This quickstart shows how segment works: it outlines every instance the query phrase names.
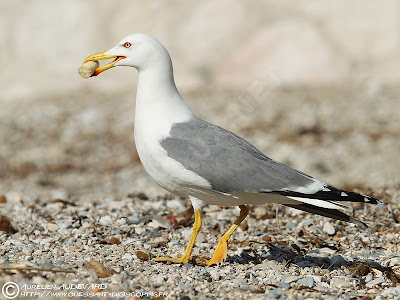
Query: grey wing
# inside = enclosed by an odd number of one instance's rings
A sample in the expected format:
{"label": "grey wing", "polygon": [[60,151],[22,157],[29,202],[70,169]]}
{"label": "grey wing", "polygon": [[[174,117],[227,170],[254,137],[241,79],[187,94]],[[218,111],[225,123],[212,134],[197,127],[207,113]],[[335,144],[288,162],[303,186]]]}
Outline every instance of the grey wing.
{"label": "grey wing", "polygon": [[237,191],[248,192],[260,192],[291,191],[308,194],[323,190],[326,185],[310,176],[293,169],[266,156],[252,145],[243,139],[229,131],[196,118],[189,122],[174,124],[170,132],[170,136],[161,141],[161,146],[167,151],[168,156],[176,160],[186,168],[205,178],[215,190],[222,192],[233,192]]}

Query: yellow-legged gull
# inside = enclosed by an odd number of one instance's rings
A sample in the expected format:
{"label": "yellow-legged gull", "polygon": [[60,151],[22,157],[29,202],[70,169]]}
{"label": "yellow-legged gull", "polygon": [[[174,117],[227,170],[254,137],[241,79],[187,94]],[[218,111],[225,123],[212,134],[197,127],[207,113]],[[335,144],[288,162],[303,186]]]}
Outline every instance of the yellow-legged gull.
{"label": "yellow-legged gull", "polygon": [[84,63],[106,59],[115,59],[110,63],[91,71],[93,76],[115,66],[124,66],[135,67],[139,72],[136,102],[135,127],[135,140],[138,153],[144,167],[150,176],[163,188],[174,194],[187,197],[191,200],[195,213],[195,219],[192,236],[184,253],[180,258],[161,257],[154,260],[184,263],[189,262],[194,243],[201,226],[201,208],[205,203],[223,206],[239,206],[241,210],[239,217],[219,241],[213,256],[206,264],[210,265],[223,262],[227,256],[227,245],[231,235],[245,218],[249,211],[245,204],[263,204],[273,202],[316,214],[365,226],[365,224],[338,210],[345,206],[335,201],[365,202],[371,204],[378,204],[379,200],[352,192],[337,189],[307,175],[269,158],[248,142],[231,132],[215,125],[202,120],[196,117],[180,96],[174,82],[172,62],[168,52],[158,40],[146,34],[134,34],[122,39],[113,49],[86,57]]}

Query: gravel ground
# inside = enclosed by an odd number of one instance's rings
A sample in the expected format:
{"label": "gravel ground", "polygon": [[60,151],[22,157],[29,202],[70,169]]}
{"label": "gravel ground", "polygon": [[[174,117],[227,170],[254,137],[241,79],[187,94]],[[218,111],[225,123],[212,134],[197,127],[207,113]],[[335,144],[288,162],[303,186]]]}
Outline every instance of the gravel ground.
{"label": "gravel ground", "polygon": [[[132,132],[134,100],[126,95],[128,91],[113,96],[92,91],[2,103],[7,109],[0,110],[0,230],[0,285],[13,280],[20,286],[20,292],[46,292],[44,299],[80,299],[91,295],[80,295],[75,293],[102,292],[127,293],[125,299],[147,298],[198,299],[302,299],[306,298],[341,299],[395,299],[400,297],[400,145],[398,119],[400,89],[367,84],[357,86],[310,89],[248,90],[244,93],[221,91],[193,92],[184,96],[190,105],[201,117],[237,132],[270,156],[308,173],[332,185],[365,193],[383,200],[385,205],[377,206],[352,205],[354,215],[371,226],[367,231],[355,226],[275,205],[251,206],[249,216],[233,236],[229,248],[227,261],[220,266],[206,267],[204,263],[211,256],[218,239],[237,217],[239,208],[205,207],[203,214],[203,226],[195,246],[193,262],[182,265],[155,263],[150,258],[167,255],[176,257],[183,252],[191,232],[193,216],[188,200],[175,198],[157,187],[143,171],[135,151]],[[123,294],[111,294],[97,299],[114,299]],[[67,296],[46,294],[51,292],[74,293]],[[33,289],[32,285],[40,285],[41,290]]]}

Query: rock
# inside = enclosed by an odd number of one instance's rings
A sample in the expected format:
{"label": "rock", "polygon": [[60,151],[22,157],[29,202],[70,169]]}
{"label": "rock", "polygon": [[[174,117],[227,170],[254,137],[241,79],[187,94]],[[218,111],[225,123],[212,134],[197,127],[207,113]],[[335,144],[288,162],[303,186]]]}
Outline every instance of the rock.
{"label": "rock", "polygon": [[325,282],[325,277],[321,276],[311,275],[311,276],[314,280],[314,282],[319,283],[323,282],[324,280]]}
{"label": "rock", "polygon": [[279,283],[278,286],[277,284],[278,288],[287,289],[291,288],[291,285],[289,283],[281,282],[283,283]]}
{"label": "rock", "polygon": [[170,222],[169,220],[164,217],[155,216],[154,215],[153,220],[147,225],[155,229],[164,228],[169,228],[171,223]]}
{"label": "rock", "polygon": [[0,215],[0,231],[3,231],[7,233],[12,234],[16,232],[16,231],[11,224],[11,222],[9,218],[3,215]]}
{"label": "rock", "polygon": [[182,290],[186,292],[194,291],[195,289],[193,285],[178,285],[178,287]]}
{"label": "rock", "polygon": [[62,220],[62,221],[57,222],[57,224],[59,227],[59,228],[58,232],[62,235],[68,235],[70,231],[69,228],[72,228],[72,223],[70,221],[66,220]]}
{"label": "rock", "polygon": [[59,226],[56,224],[50,223],[49,222],[46,226],[48,230],[52,232],[57,232],[55,231],[59,230]]}
{"label": "rock", "polygon": [[338,267],[340,267],[344,265],[348,265],[348,264],[347,260],[340,255],[335,255],[337,256],[332,257],[331,261],[333,266]]}
{"label": "rock", "polygon": [[107,215],[102,217],[101,217],[99,221],[100,224],[103,225],[111,225],[113,224],[113,220],[112,220],[111,216]]}
{"label": "rock", "polygon": [[296,281],[299,280],[300,276],[294,276],[284,275],[282,278],[282,282],[287,283],[291,283]]}
{"label": "rock", "polygon": [[117,222],[119,226],[122,226],[127,224],[127,218],[123,217],[125,218],[120,218]]}
{"label": "rock", "polygon": [[134,224],[133,225],[141,223],[140,222],[140,218],[132,216],[129,216],[128,219],[130,224]]}
{"label": "rock", "polygon": [[285,227],[291,230],[295,229],[297,227],[297,223],[291,222],[290,222],[286,224]]}
{"label": "rock", "polygon": [[57,267],[51,262],[52,261],[46,259],[46,261],[45,259],[42,263],[42,267],[45,269],[53,269]]}
{"label": "rock", "polygon": [[196,244],[200,244],[199,245],[206,242],[206,238],[204,234],[200,232],[197,237],[196,242]]}
{"label": "rock", "polygon": [[379,277],[366,283],[366,287],[369,288],[376,286],[384,282],[385,280],[385,278],[383,277]]}
{"label": "rock", "polygon": [[338,289],[343,288],[347,288],[352,286],[352,283],[344,279],[339,278],[335,277],[330,280],[330,286],[333,288]]}
{"label": "rock", "polygon": [[221,273],[219,269],[213,269],[211,267],[209,271],[208,269],[208,273],[209,273],[211,278],[215,281],[216,281],[220,280],[221,276]]}
{"label": "rock", "polygon": [[323,227],[323,231],[329,235],[334,235],[336,231],[333,225],[329,222],[325,222],[324,226]]}
{"label": "rock", "polygon": [[[133,259],[132,255],[129,253],[124,253],[122,257],[120,258],[125,259],[129,261],[132,261]],[[141,255],[140,253],[139,256]]]}
{"label": "rock", "polygon": [[284,294],[282,289],[278,288],[276,289],[271,291],[267,294],[267,298],[274,299],[278,299]]}
{"label": "rock", "polygon": [[310,276],[309,277],[303,278],[297,281],[298,284],[304,286],[311,288],[315,285],[314,278]]}
{"label": "rock", "polygon": [[139,250],[135,251],[135,253],[138,259],[144,261],[146,261],[150,259],[150,257],[149,253]]}

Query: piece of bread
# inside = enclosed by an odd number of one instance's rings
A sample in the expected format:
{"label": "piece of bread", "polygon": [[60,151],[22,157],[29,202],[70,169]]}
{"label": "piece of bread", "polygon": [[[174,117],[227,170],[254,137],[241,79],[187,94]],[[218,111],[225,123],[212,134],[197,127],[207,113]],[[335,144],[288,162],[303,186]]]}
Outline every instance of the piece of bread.
{"label": "piece of bread", "polygon": [[80,66],[78,70],[78,72],[81,76],[82,77],[86,79],[87,78],[91,77],[95,70],[96,69],[99,67],[99,62],[97,61],[88,61]]}

